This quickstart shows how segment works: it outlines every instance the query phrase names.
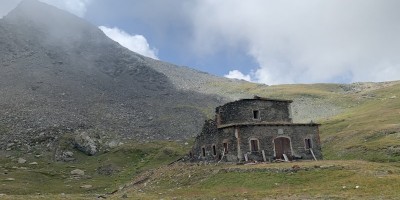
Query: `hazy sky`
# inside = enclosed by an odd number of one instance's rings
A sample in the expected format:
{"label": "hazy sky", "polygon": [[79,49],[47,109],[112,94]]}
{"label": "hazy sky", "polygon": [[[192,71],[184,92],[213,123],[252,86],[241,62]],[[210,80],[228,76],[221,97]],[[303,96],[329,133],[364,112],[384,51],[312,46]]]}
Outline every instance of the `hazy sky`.
{"label": "hazy sky", "polygon": [[[249,0],[144,0],[41,0],[80,16],[100,27],[110,37],[132,50],[153,58],[191,67],[214,74],[269,84],[292,83],[336,82],[346,83],[360,81],[383,81],[400,79],[400,1],[396,0]],[[0,17],[16,4],[16,0],[0,0]]]}

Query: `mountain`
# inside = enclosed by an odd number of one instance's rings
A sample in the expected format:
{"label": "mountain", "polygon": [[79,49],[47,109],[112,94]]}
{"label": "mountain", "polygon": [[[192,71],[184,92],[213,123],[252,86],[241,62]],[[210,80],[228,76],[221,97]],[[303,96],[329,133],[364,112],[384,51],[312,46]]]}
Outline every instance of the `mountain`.
{"label": "mountain", "polygon": [[80,18],[35,0],[25,0],[0,21],[0,130],[4,148],[15,140],[27,145],[31,139],[54,141],[62,135],[85,133],[99,138],[110,139],[116,138],[143,141],[167,139],[184,140],[196,135],[207,116],[206,108],[213,107],[221,103],[222,98],[215,95],[201,93],[191,90],[184,90],[176,85],[169,77],[150,66],[153,65],[162,66],[166,70],[178,68],[174,65],[153,60],[130,51],[107,37],[101,30]]}
{"label": "mountain", "polygon": [[[280,198],[285,194],[286,199],[311,198],[374,198],[396,198],[398,193],[400,150],[400,81],[373,83],[329,84],[303,84],[270,86],[223,78],[145,57],[130,51],[108,38],[96,27],[73,15],[34,0],[24,0],[16,9],[0,20],[0,162],[1,196],[13,199],[27,199],[38,198],[53,199],[66,198],[73,199],[114,198],[132,198],[151,199],[163,197],[172,199],[181,198]],[[248,98],[254,95],[273,98],[293,99],[294,122],[321,122],[320,134],[323,154],[325,161],[252,165],[226,165],[168,164],[177,160],[190,150],[191,137],[199,133],[204,120],[213,116],[215,106],[240,98]],[[78,170],[82,175],[70,173]],[[226,188],[238,193],[226,192]]]}
{"label": "mountain", "polygon": [[35,0],[26,0],[0,21],[0,148],[13,150],[20,149],[24,152],[29,152],[35,149],[56,149],[63,145],[62,140],[79,140],[75,136],[89,137],[95,142],[112,146],[128,139],[144,142],[159,140],[180,140],[186,141],[198,134],[205,119],[212,117],[214,108],[226,102],[255,95],[272,98],[292,99],[294,122],[317,122],[322,124],[320,133],[324,157],[338,159],[363,158],[367,160],[392,161],[400,159],[399,148],[395,142],[400,131],[399,112],[400,82],[337,84],[306,84],[270,86],[223,78],[188,68],[148,58],[132,52],[106,37],[101,30],[80,18]]}

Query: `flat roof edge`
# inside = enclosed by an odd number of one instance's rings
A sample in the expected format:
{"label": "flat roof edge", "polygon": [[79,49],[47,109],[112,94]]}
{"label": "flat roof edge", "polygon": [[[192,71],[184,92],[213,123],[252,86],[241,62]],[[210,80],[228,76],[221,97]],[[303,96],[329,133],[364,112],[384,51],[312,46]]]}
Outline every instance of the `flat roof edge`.
{"label": "flat roof edge", "polygon": [[238,126],[319,126],[322,124],[314,123],[279,123],[275,122],[273,123],[269,122],[271,123],[233,123],[229,124],[217,125],[217,127],[218,129],[231,127]]}

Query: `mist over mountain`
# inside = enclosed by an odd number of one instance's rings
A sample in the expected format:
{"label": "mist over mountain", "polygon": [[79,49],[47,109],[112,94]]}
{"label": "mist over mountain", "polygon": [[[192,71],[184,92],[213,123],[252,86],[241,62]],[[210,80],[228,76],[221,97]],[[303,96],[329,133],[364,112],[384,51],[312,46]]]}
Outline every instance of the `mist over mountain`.
{"label": "mist over mountain", "polygon": [[[222,98],[210,93],[192,91],[198,86],[184,83],[196,83],[184,74],[174,74],[179,67],[139,55],[121,46],[107,37],[101,30],[80,18],[35,0],[25,0],[5,17],[0,20],[0,121],[1,139],[4,144],[16,140],[27,141],[46,134],[52,141],[64,133],[78,134],[84,132],[93,134],[100,138],[126,138],[144,141],[162,139],[171,139],[180,140],[189,138],[197,133],[207,115],[204,108],[209,108],[220,104]],[[221,79],[205,73],[204,76],[213,79]],[[171,70],[170,77],[162,73]],[[185,70],[197,74],[202,73],[192,70]],[[172,79],[174,75],[185,77]],[[204,79],[201,83],[208,81]]]}

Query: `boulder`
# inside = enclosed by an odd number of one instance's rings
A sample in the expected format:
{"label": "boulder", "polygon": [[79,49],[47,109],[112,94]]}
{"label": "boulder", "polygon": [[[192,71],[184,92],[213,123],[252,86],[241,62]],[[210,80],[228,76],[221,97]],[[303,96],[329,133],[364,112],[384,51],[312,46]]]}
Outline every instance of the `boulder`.
{"label": "boulder", "polygon": [[80,186],[80,188],[88,189],[92,188],[92,185],[84,185]]}
{"label": "boulder", "polygon": [[87,134],[84,132],[76,135],[74,139],[74,147],[86,154],[92,156],[90,155],[95,155],[98,151],[98,149],[96,141]]}
{"label": "boulder", "polygon": [[70,173],[71,175],[84,176],[85,174],[85,172],[84,171],[79,169],[74,169],[76,170],[72,170]]}
{"label": "boulder", "polygon": [[63,151],[63,156],[67,157],[68,158],[73,157],[74,153],[73,155],[73,152],[69,151],[65,151],[64,153]]}
{"label": "boulder", "polygon": [[18,158],[18,162],[19,164],[23,164],[27,162],[26,161],[24,158]]}
{"label": "boulder", "polygon": [[7,148],[10,148],[14,146],[16,144],[14,143],[8,143],[7,146]]}

